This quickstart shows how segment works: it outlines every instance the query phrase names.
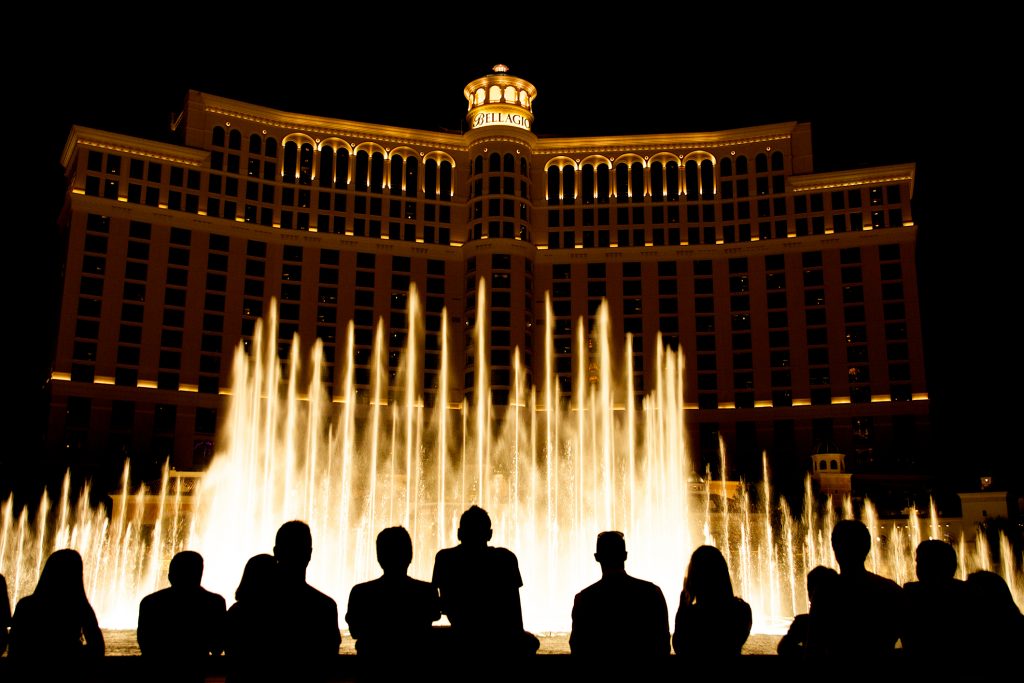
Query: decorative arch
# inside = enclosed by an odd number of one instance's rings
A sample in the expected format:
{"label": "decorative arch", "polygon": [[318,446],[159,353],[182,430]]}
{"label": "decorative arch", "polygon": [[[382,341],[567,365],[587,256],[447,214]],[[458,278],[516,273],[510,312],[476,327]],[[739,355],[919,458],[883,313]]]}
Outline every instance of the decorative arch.
{"label": "decorative arch", "polygon": [[[691,173],[685,173],[683,179],[683,190],[687,197],[695,198],[699,197],[710,198],[717,194],[717,178],[714,170],[717,163],[717,158],[709,152],[702,150],[696,150],[685,155],[679,163],[683,168],[692,161],[696,166],[696,188],[690,186],[694,181]],[[706,186],[710,184],[710,189]]]}
{"label": "decorative arch", "polygon": [[579,166],[576,161],[569,157],[565,156],[558,156],[552,158],[547,161],[544,167],[544,171],[547,172],[550,167],[554,166],[561,170],[563,167],[570,166],[575,170],[579,170]]}

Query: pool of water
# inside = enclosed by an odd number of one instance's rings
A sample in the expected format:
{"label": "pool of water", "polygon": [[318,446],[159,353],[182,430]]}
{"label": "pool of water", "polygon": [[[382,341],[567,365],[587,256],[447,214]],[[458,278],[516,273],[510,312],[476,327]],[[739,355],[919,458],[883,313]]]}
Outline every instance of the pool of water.
{"label": "pool of water", "polygon": [[[104,633],[107,656],[136,656],[140,654],[134,629],[115,630],[105,628]],[[781,636],[773,634],[751,634],[743,648],[743,654],[775,654],[777,644]],[[538,654],[569,654],[568,633],[536,633],[541,643]],[[339,654],[355,654],[354,640],[344,631]]]}

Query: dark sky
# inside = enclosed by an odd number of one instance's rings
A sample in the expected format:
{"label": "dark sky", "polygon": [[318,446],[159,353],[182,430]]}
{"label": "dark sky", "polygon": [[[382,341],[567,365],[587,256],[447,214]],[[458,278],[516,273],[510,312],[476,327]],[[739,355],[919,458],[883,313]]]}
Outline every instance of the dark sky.
{"label": "dark sky", "polygon": [[30,418],[38,402],[54,333],[44,312],[52,310],[60,258],[54,228],[63,198],[60,154],[72,124],[169,141],[168,123],[190,88],[287,111],[432,130],[460,128],[464,121],[463,86],[501,61],[537,87],[534,131],[539,135],[592,135],[706,131],[787,121],[811,122],[816,171],[911,162],[918,164],[913,214],[919,225],[920,285],[935,438],[934,458],[965,473],[994,468],[1020,478],[1020,458],[1010,457],[1003,431],[1012,417],[1010,387],[1020,379],[1008,330],[1020,284],[1009,280],[1008,250],[989,236],[991,230],[1012,230],[1014,221],[1003,217],[1002,174],[985,175],[1021,146],[1011,133],[1009,99],[1021,82],[1001,53],[1013,45],[1004,41],[976,42],[993,28],[974,18],[894,17],[891,9],[862,7],[835,18],[806,17],[806,26],[785,17],[669,15],[632,26],[629,22],[547,23],[537,16],[467,17],[481,28],[439,27],[437,15],[341,17],[342,5],[322,14],[282,19],[270,13],[233,31],[238,14],[261,14],[255,7],[241,6],[231,20],[163,8],[202,26],[190,26],[181,18],[116,27],[72,17],[62,26],[29,29],[37,48],[8,55],[7,118],[13,162],[9,167],[8,231],[17,235],[7,268],[13,334],[6,335],[15,395],[25,398],[8,414],[11,451],[30,457],[40,426]]}

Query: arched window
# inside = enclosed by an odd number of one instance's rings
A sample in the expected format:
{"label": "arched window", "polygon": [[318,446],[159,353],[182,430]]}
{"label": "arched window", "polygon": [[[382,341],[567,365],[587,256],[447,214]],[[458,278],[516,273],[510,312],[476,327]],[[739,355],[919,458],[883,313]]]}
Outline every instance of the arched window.
{"label": "arched window", "polygon": [[528,165],[525,157],[520,157],[520,174],[525,177],[529,177]]}
{"label": "arched window", "polygon": [[[436,161],[432,159],[428,159],[424,165],[424,197],[428,199],[435,199],[437,196],[437,188],[438,166]],[[482,163],[482,157],[476,159]]]}
{"label": "arched window", "polygon": [[599,164],[596,169],[597,201],[601,203],[607,203],[609,200],[610,186],[610,171],[608,166],[604,164]]}
{"label": "arched window", "polygon": [[691,159],[685,163],[685,195],[688,200],[697,200],[699,192],[699,170],[697,162]]}
{"label": "arched window", "polygon": [[212,145],[218,147],[223,147],[225,143],[225,132],[224,128],[219,126],[214,126],[212,133]]}
{"label": "arched window", "polygon": [[616,194],[618,202],[623,202],[628,201],[629,191],[629,171],[628,164],[621,163],[616,166]]}
{"label": "arched window", "polygon": [[475,104],[479,105],[484,103],[486,94],[484,88],[478,88],[475,93]]}
{"label": "arched window", "polygon": [[249,144],[249,154],[261,154],[262,142],[261,137],[257,134],[253,133],[250,137]]}
{"label": "arched window", "polygon": [[229,149],[240,150],[241,146],[242,137],[241,132],[237,129],[232,129],[229,134]]}
{"label": "arched window", "polygon": [[584,204],[591,204],[594,202],[595,190],[595,179],[594,166],[590,164],[586,164],[581,168],[580,191],[581,196]]}
{"label": "arched window", "polygon": [[349,164],[349,155],[347,149],[341,148],[336,151],[336,157],[335,186],[339,188],[344,188],[348,186]]}
{"label": "arched window", "polygon": [[293,141],[288,141],[284,147],[283,176],[285,182],[295,182],[298,154],[298,149],[297,144]]}
{"label": "arched window", "polygon": [[529,104],[528,100],[528,96],[525,90],[521,90],[519,93],[519,102],[522,107],[527,108]]}
{"label": "arched window", "polygon": [[369,184],[371,192],[380,192],[383,190],[384,178],[384,156],[379,152],[374,152],[370,158],[370,177]]}
{"label": "arched window", "polygon": [[737,156],[735,162],[735,173],[738,175],[746,175],[748,172],[748,162],[746,156]]}
{"label": "arched window", "polygon": [[414,157],[409,157],[405,162],[405,196],[415,197],[418,193],[418,160]]}
{"label": "arched window", "polygon": [[516,89],[510,85],[505,87],[504,94],[504,98],[506,102],[514,104],[516,103]]}
{"label": "arched window", "polygon": [[732,175],[732,161],[727,157],[722,159],[719,166],[719,171],[720,177],[728,177]]}
{"label": "arched window", "polygon": [[499,172],[501,167],[501,156],[495,152],[490,155],[488,163],[488,171],[493,172]]}
{"label": "arched window", "polygon": [[478,155],[474,160],[473,169],[473,173],[478,175],[483,173],[484,167],[484,161],[482,155]]}
{"label": "arched window", "polygon": [[700,163],[701,183],[701,196],[705,199],[713,199],[715,191],[714,170],[714,166],[712,160],[706,159]]}
{"label": "arched window", "polygon": [[440,197],[442,201],[450,201],[452,197],[454,189],[453,184],[453,168],[451,163],[447,161],[441,161],[439,172]]}
{"label": "arched window", "polygon": [[560,194],[559,188],[560,182],[559,174],[560,172],[559,168],[555,166],[550,166],[547,172],[547,195],[549,204],[555,205],[559,204]]}
{"label": "arched window", "polygon": [[330,147],[323,147],[320,152],[319,177],[319,185],[322,187],[332,187],[334,180],[334,150]]}
{"label": "arched window", "polygon": [[575,169],[571,166],[566,166],[562,168],[562,198],[565,203],[573,203],[575,199]]}
{"label": "arched window", "polygon": [[638,161],[632,164],[630,170],[630,193],[632,201],[637,202],[642,202],[644,198],[644,175],[643,164]]}
{"label": "arched window", "polygon": [[837,470],[838,468],[838,464],[837,460],[833,459],[830,462],[830,469],[833,470]]}
{"label": "arched window", "polygon": [[651,192],[652,200],[657,201],[662,201],[664,196],[664,186],[663,167],[660,162],[653,162],[650,167]]}
{"label": "arched window", "polygon": [[488,98],[489,102],[500,102],[501,98],[501,91],[500,87],[496,85],[492,85],[489,89],[488,94]]}
{"label": "arched window", "polygon": [[356,154],[355,182],[356,190],[364,191],[368,188],[369,165],[369,156],[365,150],[361,150]]}
{"label": "arched window", "polygon": [[677,162],[672,161],[667,163],[665,169],[667,193],[667,199],[671,201],[678,201],[679,197],[679,167]]}
{"label": "arched window", "polygon": [[277,144],[276,139],[272,137],[267,137],[265,145],[265,156],[272,157],[276,157],[277,153]]}
{"label": "arched window", "polygon": [[400,194],[402,186],[403,164],[403,159],[400,155],[395,155],[390,158],[390,186],[392,194]]}
{"label": "arched window", "polygon": [[314,152],[313,147],[310,143],[305,143],[300,147],[299,154],[299,182],[305,184],[309,184],[312,178]]}
{"label": "arched window", "polygon": [[510,153],[504,154],[503,165],[503,171],[507,173],[515,173],[515,157]]}
{"label": "arched window", "polygon": [[772,153],[771,162],[771,166],[772,170],[776,171],[780,171],[784,170],[784,159],[783,155],[780,151],[776,151]]}
{"label": "arched window", "polygon": [[768,161],[767,156],[763,153],[759,153],[755,158],[755,170],[757,173],[766,172],[768,171]]}

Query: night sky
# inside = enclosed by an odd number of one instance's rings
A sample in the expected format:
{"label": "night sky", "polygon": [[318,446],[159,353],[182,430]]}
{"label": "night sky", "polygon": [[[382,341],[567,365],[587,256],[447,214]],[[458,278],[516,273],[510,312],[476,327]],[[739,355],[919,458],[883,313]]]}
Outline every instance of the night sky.
{"label": "night sky", "polygon": [[[993,38],[984,22],[962,17],[939,22],[894,17],[889,9],[844,7],[845,18],[802,27],[765,17],[705,16],[664,16],[647,25],[544,23],[540,17],[503,16],[492,30],[432,29],[430,18],[362,17],[347,24],[340,3],[324,13],[280,22],[271,14],[232,33],[232,20],[189,14],[202,28],[189,27],[179,18],[126,30],[86,21],[27,29],[35,48],[7,55],[6,118],[9,137],[6,291],[11,302],[6,339],[15,406],[6,412],[8,445],[0,455],[0,465],[28,461],[38,452],[42,423],[37,419],[55,331],[50,313],[56,305],[60,255],[55,226],[64,195],[60,154],[73,124],[170,142],[169,122],[192,89],[286,111],[429,130],[459,130],[465,115],[464,85],[501,61],[537,87],[534,133],[564,136],[696,132],[792,121],[811,122],[816,172],[913,162],[917,163],[913,214],[919,225],[919,270],[934,448],[931,457],[954,481],[990,471],[1019,489],[1022,469],[1017,439],[1004,435],[1017,416],[1011,388],[1021,376],[1009,327],[1017,322],[1019,282],[1010,282],[1009,245],[990,236],[1017,228],[1001,189],[1004,160],[1019,153],[1008,101],[1021,82],[1002,55],[1013,43]],[[981,48],[968,46],[969,35],[991,37]],[[254,7],[239,6],[238,13],[260,14]]]}

